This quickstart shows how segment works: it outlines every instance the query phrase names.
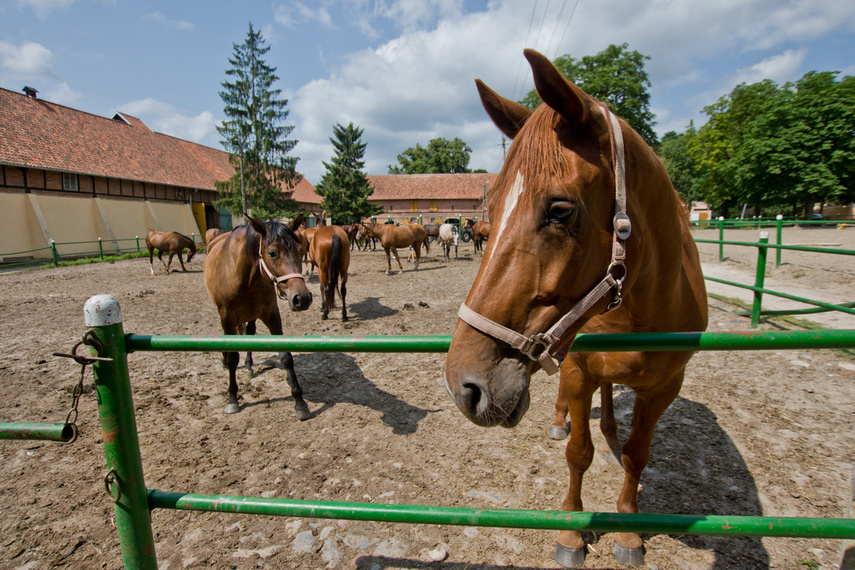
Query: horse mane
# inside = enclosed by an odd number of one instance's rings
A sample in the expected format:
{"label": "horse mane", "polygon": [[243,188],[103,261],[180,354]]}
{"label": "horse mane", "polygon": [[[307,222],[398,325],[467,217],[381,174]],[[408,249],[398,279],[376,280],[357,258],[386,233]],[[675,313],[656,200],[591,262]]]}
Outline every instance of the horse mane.
{"label": "horse mane", "polygon": [[190,242],[191,246],[190,247],[191,250],[194,254],[196,251],[196,245],[194,240],[187,236],[178,232],[175,232],[177,235],[185,239]]}

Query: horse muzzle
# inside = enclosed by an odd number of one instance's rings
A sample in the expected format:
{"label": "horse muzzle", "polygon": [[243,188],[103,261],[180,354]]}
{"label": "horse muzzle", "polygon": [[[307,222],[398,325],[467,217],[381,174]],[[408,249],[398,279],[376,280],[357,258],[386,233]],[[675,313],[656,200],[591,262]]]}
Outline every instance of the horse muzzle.
{"label": "horse muzzle", "polygon": [[447,391],[464,416],[477,425],[484,427],[500,426],[510,428],[517,425],[530,407],[530,373],[527,366],[518,358],[504,358],[489,366],[479,363],[481,365],[467,366],[458,360],[451,350],[445,364],[444,377]]}

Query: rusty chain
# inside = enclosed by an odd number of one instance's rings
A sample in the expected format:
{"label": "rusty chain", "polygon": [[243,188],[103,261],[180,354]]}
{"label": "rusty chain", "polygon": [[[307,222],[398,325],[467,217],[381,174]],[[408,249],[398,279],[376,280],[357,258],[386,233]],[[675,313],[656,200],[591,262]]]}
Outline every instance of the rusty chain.
{"label": "rusty chain", "polygon": [[[97,362],[112,362],[111,358],[100,357],[103,351],[103,347],[100,342],[94,335],[92,330],[88,330],[83,336],[81,340],[74,345],[70,354],[66,353],[54,352],[54,356],[70,358],[82,366],[79,379],[72,392],[72,406],[66,417],[65,422],[72,430],[73,435],[68,443],[72,443],[77,437],[78,432],[76,423],[78,415],[78,410],[79,400],[82,393],[86,367]],[[77,350],[82,345],[91,346],[95,348],[96,352],[99,356],[92,356],[78,355]]]}

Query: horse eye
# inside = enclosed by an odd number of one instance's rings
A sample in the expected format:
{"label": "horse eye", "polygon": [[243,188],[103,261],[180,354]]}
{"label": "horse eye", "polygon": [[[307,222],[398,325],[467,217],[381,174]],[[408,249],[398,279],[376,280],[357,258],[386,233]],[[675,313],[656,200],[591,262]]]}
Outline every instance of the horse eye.
{"label": "horse eye", "polygon": [[277,252],[275,250],[271,249],[267,251],[269,252],[268,253],[269,257],[274,258],[278,257],[277,256]]}
{"label": "horse eye", "polygon": [[572,217],[576,210],[574,203],[567,201],[557,201],[550,204],[547,214],[548,220],[550,222],[566,223]]}

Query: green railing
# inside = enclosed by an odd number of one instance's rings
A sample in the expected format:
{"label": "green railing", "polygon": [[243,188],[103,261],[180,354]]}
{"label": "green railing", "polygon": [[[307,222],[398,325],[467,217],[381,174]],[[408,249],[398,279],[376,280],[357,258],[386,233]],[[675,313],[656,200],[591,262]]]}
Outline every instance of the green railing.
{"label": "green railing", "polygon": [[[746,242],[719,240],[694,239],[698,243],[719,244],[720,248],[719,259],[723,259],[723,245],[730,245],[749,247],[756,247],[758,251],[758,258],[756,268],[754,286],[708,276],[704,276],[706,280],[754,291],[754,296],[751,313],[751,328],[757,328],[761,315],[795,315],[834,311],[855,315],[855,303],[851,302],[835,304],[805,298],[765,288],[765,275],[768,249],[776,249],[778,254],[776,267],[780,265],[780,251],[787,250],[842,255],[855,255],[855,250],[835,249],[824,247],[786,245],[780,244],[781,236],[779,228],[778,238],[779,244],[768,244],[768,232],[762,231],[759,242]],[[768,311],[762,311],[762,297],[763,293],[814,306],[814,309],[803,309]],[[739,314],[748,314],[743,311]]]}
{"label": "green railing", "polygon": [[[97,240],[68,242],[56,242],[52,240],[49,246],[18,252],[0,253],[0,268],[10,268],[26,266],[51,264],[56,267],[61,259],[99,258],[103,260],[105,256],[120,255],[145,251],[145,237],[136,236],[132,238],[124,238],[116,239],[99,237]],[[202,237],[193,233],[189,236],[198,247],[202,246]],[[76,246],[90,246],[91,248],[76,247]]]}
{"label": "green railing", "polygon": [[[639,532],[704,535],[732,535],[855,539],[855,520],[845,518],[817,518],[597,513],[328,502],[196,494],[145,488],[127,360],[128,353],[136,351],[375,352],[447,352],[451,336],[380,337],[319,337],[235,336],[191,337],[124,334],[119,303],[109,294],[90,298],[84,311],[90,350],[102,359],[92,364],[108,470],[104,483],[115,505],[116,524],[125,568],[157,568],[151,520],[153,508],[319,518],[384,521],[388,522],[607,532]],[[669,333],[579,335],[572,351],[674,350],[742,350],[837,348],[855,348],[855,330],[801,332]],[[11,430],[0,428],[0,438]],[[44,428],[54,436],[56,428]]]}

